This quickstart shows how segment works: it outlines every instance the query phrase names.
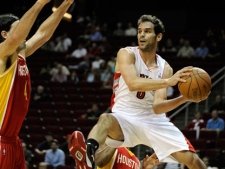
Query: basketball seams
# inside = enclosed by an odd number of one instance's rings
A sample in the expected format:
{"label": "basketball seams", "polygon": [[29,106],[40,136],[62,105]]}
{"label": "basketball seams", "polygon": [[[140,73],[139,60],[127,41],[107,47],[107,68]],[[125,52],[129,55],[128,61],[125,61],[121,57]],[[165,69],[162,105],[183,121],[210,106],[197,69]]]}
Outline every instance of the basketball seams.
{"label": "basketball seams", "polygon": [[201,88],[199,84],[198,78],[196,78],[196,76],[200,77],[199,74],[197,69],[197,72],[195,76],[194,75],[196,83],[198,87],[199,94],[196,96],[200,96],[200,99],[202,99],[202,93]]}
{"label": "basketball seams", "polygon": [[192,84],[192,76],[194,75],[191,75],[190,78],[190,82],[188,88],[188,97],[190,100],[190,96],[189,98],[190,94],[190,88]]}
{"label": "basketball seams", "polygon": [[[204,77],[203,79],[203,77],[199,75],[199,76],[208,86],[209,87],[212,85],[210,84],[209,84],[207,80],[206,81]],[[207,77],[207,74],[205,73],[200,73],[206,75]]]}

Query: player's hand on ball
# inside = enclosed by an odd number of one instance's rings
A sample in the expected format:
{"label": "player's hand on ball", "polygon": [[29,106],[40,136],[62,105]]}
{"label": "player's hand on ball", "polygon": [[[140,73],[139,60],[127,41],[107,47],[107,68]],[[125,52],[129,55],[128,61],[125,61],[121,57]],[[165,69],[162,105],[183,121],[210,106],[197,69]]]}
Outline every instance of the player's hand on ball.
{"label": "player's hand on ball", "polygon": [[186,80],[181,77],[188,76],[189,76],[191,71],[192,71],[193,66],[187,66],[189,67],[185,67],[176,72],[173,76],[169,78],[167,82],[169,85],[170,86],[174,86],[179,82],[186,82]]}

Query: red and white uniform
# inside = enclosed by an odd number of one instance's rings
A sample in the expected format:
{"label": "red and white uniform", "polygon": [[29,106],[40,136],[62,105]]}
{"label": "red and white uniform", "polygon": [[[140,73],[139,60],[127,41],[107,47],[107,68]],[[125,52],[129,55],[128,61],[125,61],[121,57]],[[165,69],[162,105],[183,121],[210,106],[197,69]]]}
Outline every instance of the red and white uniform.
{"label": "red and white uniform", "polygon": [[20,140],[19,141],[18,135],[28,110],[30,99],[31,84],[30,81],[30,76],[24,57],[18,56],[17,60],[4,72],[0,76],[0,136],[0,168],[21,169],[25,169],[25,163],[23,151]]}
{"label": "red and white uniform", "polygon": [[[107,144],[112,147],[117,147],[121,146],[126,147],[133,147],[137,145],[142,144],[152,147],[160,161],[165,162],[178,162],[170,155],[171,153],[183,150],[190,150],[195,152],[194,148],[184,136],[180,130],[171,123],[169,118],[165,114],[155,114],[152,108],[154,97],[155,91],[146,91],[144,92],[130,91],[123,78],[118,72],[114,74],[113,96],[111,102],[112,111],[112,115],[116,117],[122,129],[124,136],[124,142],[117,141],[107,138],[106,143]],[[127,47],[126,50],[134,53],[135,57],[135,66],[140,77],[146,78],[157,79],[163,78],[162,77],[165,65],[165,60],[158,55],[156,57],[157,67],[149,69],[143,61],[140,55],[138,47]]]}
{"label": "red and white uniform", "polygon": [[97,169],[140,169],[140,162],[139,160],[131,151],[124,147],[119,147],[115,152],[113,156],[107,165],[106,164],[103,168],[97,167]]}

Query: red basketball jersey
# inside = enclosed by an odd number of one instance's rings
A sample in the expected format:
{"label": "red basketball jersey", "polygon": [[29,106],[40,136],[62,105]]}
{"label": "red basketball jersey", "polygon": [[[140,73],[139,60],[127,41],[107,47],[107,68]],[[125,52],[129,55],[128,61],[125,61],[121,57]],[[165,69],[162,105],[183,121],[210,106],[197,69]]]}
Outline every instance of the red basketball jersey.
{"label": "red basketball jersey", "polygon": [[12,64],[8,70],[1,74],[0,75],[0,136],[10,137],[17,136],[20,130],[25,117],[28,111],[29,104],[30,100],[30,93],[31,89],[30,76],[24,57],[18,56],[17,60]]}

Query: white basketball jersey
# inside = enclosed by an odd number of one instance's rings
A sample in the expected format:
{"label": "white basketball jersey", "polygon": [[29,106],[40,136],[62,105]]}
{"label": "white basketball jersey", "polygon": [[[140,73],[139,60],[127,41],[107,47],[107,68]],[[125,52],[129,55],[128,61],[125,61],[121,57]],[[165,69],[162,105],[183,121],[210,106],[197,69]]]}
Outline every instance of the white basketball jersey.
{"label": "white basketball jersey", "polygon": [[[123,78],[120,73],[115,73],[114,76],[114,80],[113,89],[114,97],[112,97],[112,112],[126,114],[130,116],[135,115],[149,115],[153,118],[159,118],[166,117],[166,115],[164,114],[156,115],[153,111],[152,106],[154,98],[155,91],[147,91],[143,92],[135,91],[130,91]],[[135,56],[135,66],[140,77],[145,78],[154,79],[158,79],[162,78],[163,73],[165,65],[165,60],[158,55],[156,55],[156,58],[157,66],[151,69],[148,68],[142,59],[139,52],[139,48],[138,46],[136,47],[126,47],[125,49],[129,51],[129,52],[133,52]]]}

